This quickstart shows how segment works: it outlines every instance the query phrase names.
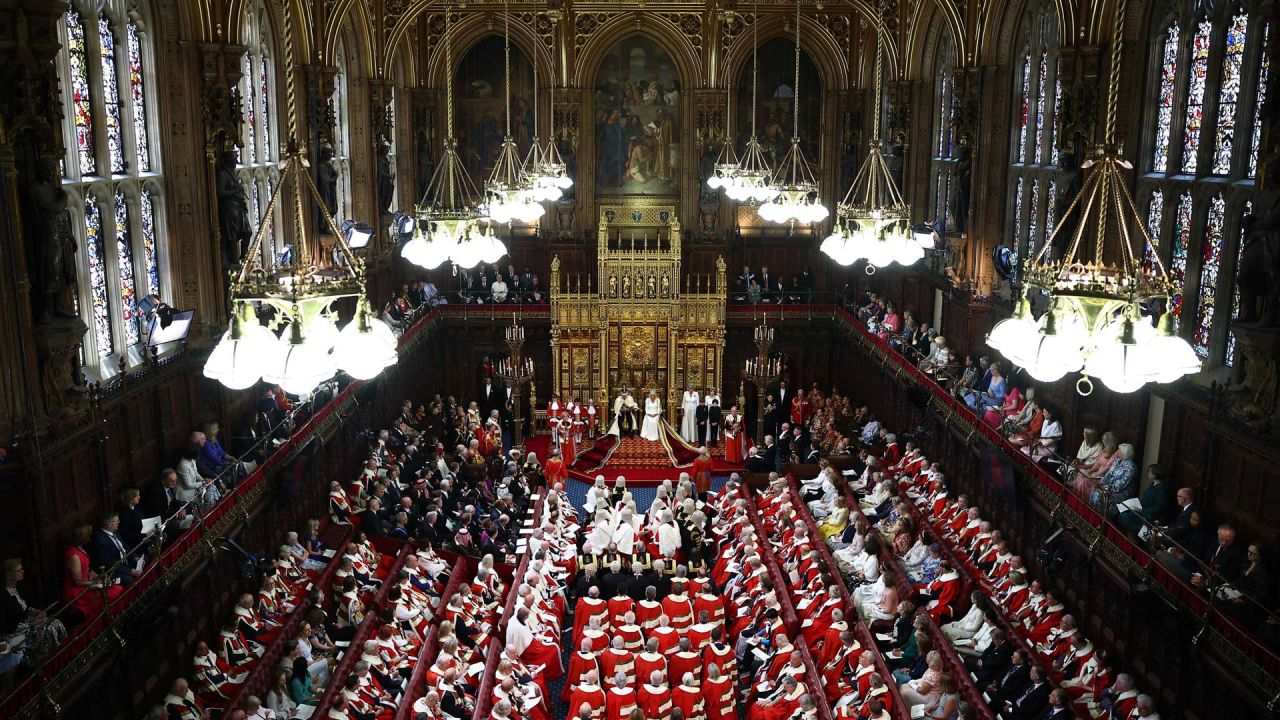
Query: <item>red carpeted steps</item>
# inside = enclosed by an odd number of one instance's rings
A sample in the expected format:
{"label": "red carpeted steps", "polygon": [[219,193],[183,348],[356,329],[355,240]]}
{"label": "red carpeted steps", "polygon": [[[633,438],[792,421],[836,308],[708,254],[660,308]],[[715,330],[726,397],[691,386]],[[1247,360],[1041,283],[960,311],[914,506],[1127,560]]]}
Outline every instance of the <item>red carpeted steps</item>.
{"label": "red carpeted steps", "polygon": [[576,460],[570,465],[571,469],[583,472],[593,472],[603,467],[607,464],[619,445],[619,437],[614,435],[604,435],[596,440],[592,447],[578,454]]}

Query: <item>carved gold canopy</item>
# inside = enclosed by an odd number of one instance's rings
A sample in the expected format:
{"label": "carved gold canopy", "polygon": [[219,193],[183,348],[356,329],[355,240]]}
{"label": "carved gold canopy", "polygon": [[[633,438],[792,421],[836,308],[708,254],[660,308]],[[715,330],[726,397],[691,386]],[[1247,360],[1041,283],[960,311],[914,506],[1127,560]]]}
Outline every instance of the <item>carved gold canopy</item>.
{"label": "carved gold canopy", "polygon": [[714,276],[683,276],[681,270],[681,232],[675,204],[638,198],[599,206],[597,245],[597,271],[594,278],[561,274],[559,257],[553,259],[551,268],[552,342],[556,394],[605,403],[624,386],[634,393],[656,389],[670,415],[682,391],[690,385],[703,391],[720,387],[726,289],[724,258],[718,258]]}

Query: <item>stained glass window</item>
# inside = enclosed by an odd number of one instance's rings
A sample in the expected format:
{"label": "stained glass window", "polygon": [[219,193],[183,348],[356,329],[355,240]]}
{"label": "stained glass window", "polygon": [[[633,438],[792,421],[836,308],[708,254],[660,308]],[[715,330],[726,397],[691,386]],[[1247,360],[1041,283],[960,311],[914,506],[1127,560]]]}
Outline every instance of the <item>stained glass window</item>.
{"label": "stained glass window", "polygon": [[1057,185],[1056,180],[1051,180],[1048,187],[1048,191],[1046,199],[1046,211],[1045,232],[1046,244],[1056,228],[1056,221]]}
{"label": "stained glass window", "polygon": [[137,152],[137,164],[140,171],[150,171],[151,167],[146,118],[146,103],[143,73],[143,57],[141,43],[136,23],[130,22],[127,27],[129,70],[134,140]]}
{"label": "stained glass window", "polygon": [[1175,218],[1175,227],[1168,271],[1173,287],[1170,310],[1174,321],[1175,331],[1180,324],[1183,305],[1192,217],[1192,198],[1188,191],[1179,197]]}
{"label": "stained glass window", "polygon": [[104,241],[102,235],[102,217],[100,207],[95,200],[91,199],[85,202],[84,215],[86,238],[86,253],[89,275],[89,294],[92,329],[96,341],[98,356],[105,357],[113,353],[112,326]]}
{"label": "stained glass window", "polygon": [[92,102],[88,74],[85,28],[79,13],[72,8],[67,14],[67,49],[69,65],[69,82],[73,108],[73,120],[80,175],[93,175],[96,171]]}
{"label": "stained glass window", "polygon": [[1028,257],[1033,257],[1035,249],[1038,243],[1037,230],[1038,212],[1040,197],[1040,183],[1038,179],[1031,182],[1031,190],[1028,221],[1028,235],[1026,244]]}
{"label": "stained glass window", "polygon": [[1019,139],[1017,158],[1019,162],[1027,162],[1027,138],[1030,104],[1032,61],[1031,54],[1027,53],[1024,59],[1020,122]]}
{"label": "stained glass window", "polygon": [[111,24],[107,18],[100,17],[98,23],[101,69],[103,88],[103,105],[105,112],[104,122],[110,161],[111,173],[120,174],[125,171],[125,166],[118,85],[119,81],[116,68],[115,49],[115,40]]}
{"label": "stained glass window", "polygon": [[951,79],[949,73],[943,71],[939,80],[939,105],[940,121],[938,129],[938,156],[950,156],[950,124],[951,124],[949,95],[951,88]]}
{"label": "stained glass window", "polygon": [[1183,144],[1182,171],[1187,174],[1196,173],[1198,162],[1198,151],[1201,146],[1201,137],[1204,108],[1204,101],[1209,60],[1212,25],[1208,19],[1199,22],[1196,34],[1193,39],[1189,82],[1187,95]]}
{"label": "stained glass window", "polygon": [[1262,51],[1255,96],[1255,103],[1253,113],[1253,121],[1248,176],[1256,177],[1263,111],[1265,106],[1267,85],[1269,80],[1269,58],[1268,49],[1269,25],[1263,25],[1261,45]]}
{"label": "stained glass window", "polygon": [[[1225,362],[1226,366],[1234,366],[1236,347],[1236,338],[1234,333],[1228,332]],[[1240,307],[1240,293],[1238,281],[1232,281],[1233,293],[1231,316],[1227,320],[1233,320],[1239,317]],[[1238,244],[1236,264],[1233,270],[1237,278],[1243,261],[1245,242],[1244,231],[1242,227]],[[1252,213],[1252,202],[1246,202],[1243,215],[1248,215]]]}
{"label": "stained glass window", "polygon": [[946,205],[944,191],[944,187],[945,171],[940,170],[936,173],[935,182],[935,189],[934,216],[935,220],[941,219],[945,211]]}
{"label": "stained glass window", "polygon": [[1050,143],[1050,163],[1054,165],[1058,165],[1059,159],[1060,130],[1061,124],[1059,112],[1061,107],[1062,91],[1062,86],[1059,73],[1060,73],[1060,63],[1055,72],[1055,84],[1053,110],[1053,132],[1052,139]]}
{"label": "stained glass window", "polygon": [[132,345],[138,343],[140,338],[133,256],[132,233],[128,208],[126,198],[118,192],[115,196],[115,215],[116,247],[120,278],[121,316],[126,343]]}
{"label": "stained glass window", "polygon": [[114,355],[137,359],[130,347],[142,339],[139,296],[160,295],[162,271],[159,260],[164,251],[160,209],[155,204],[164,179],[159,175],[159,149],[149,131],[146,80],[150,55],[147,5],[124,0],[103,0],[97,3],[83,3],[68,12],[56,63],[60,82],[69,102],[64,142],[69,151],[64,160],[63,187],[75,201],[71,205],[74,225],[84,229],[84,246],[79,250],[83,269],[75,298],[76,311],[89,328],[80,352],[86,371],[95,381],[115,372],[116,363],[99,361]]}
{"label": "stained glass window", "polygon": [[1024,184],[1023,180],[1020,176],[1016,181],[1015,194],[1014,219],[1013,224],[1013,245],[1020,248],[1022,239],[1021,226],[1021,219],[1023,214],[1024,190]]}
{"label": "stained glass window", "polygon": [[256,109],[257,103],[255,89],[255,84],[252,80],[253,76],[253,62],[247,53],[242,60],[242,70],[245,78],[244,82],[247,89],[243,99],[244,113],[244,120],[246,128],[244,140],[245,157],[241,163],[245,164],[251,164],[257,161],[256,142],[257,125],[256,120]]}
{"label": "stained glass window", "polygon": [[257,222],[261,222],[262,217],[261,210],[260,193],[257,183],[250,182],[250,187],[246,188],[250,195],[252,210],[252,215]]}
{"label": "stained glass window", "polygon": [[1216,293],[1223,247],[1225,219],[1225,201],[1221,195],[1217,195],[1210,202],[1201,253],[1202,260],[1197,305],[1196,329],[1193,338],[1193,346],[1199,356],[1207,358],[1210,354],[1214,320]]}
{"label": "stained glass window", "polygon": [[[1152,242],[1159,242],[1163,221],[1164,193],[1157,188],[1153,193],[1149,205],[1147,230]],[[1149,241],[1145,246],[1142,266],[1148,272],[1152,272],[1154,268],[1155,249]]]}
{"label": "stained glass window", "polygon": [[148,294],[160,296],[159,260],[156,233],[156,223],[154,213],[152,193],[144,191],[140,195],[140,224],[143,238],[144,257]]}
{"label": "stained glass window", "polygon": [[274,159],[275,155],[271,138],[270,111],[270,94],[268,82],[268,59],[265,51],[261,51],[259,55],[258,74],[258,89],[260,106],[262,155],[260,156],[265,160]]}
{"label": "stained glass window", "polygon": [[1227,28],[1221,79],[1219,86],[1219,105],[1216,126],[1216,142],[1213,164],[1213,174],[1224,175],[1230,173],[1235,134],[1237,110],[1241,88],[1241,77],[1247,30],[1247,16],[1242,12],[1234,16]]}
{"label": "stained glass window", "polygon": [[1176,89],[1178,46],[1180,33],[1178,25],[1174,22],[1167,31],[1161,55],[1160,88],[1153,158],[1153,171],[1165,173],[1168,169],[1168,159],[1173,117],[1173,108]]}
{"label": "stained glass window", "polygon": [[[1035,163],[1040,163],[1044,157],[1045,127],[1045,109],[1048,63],[1048,55],[1045,51],[1040,58],[1037,76],[1036,107]],[[1034,240],[1034,228],[1032,234]]]}

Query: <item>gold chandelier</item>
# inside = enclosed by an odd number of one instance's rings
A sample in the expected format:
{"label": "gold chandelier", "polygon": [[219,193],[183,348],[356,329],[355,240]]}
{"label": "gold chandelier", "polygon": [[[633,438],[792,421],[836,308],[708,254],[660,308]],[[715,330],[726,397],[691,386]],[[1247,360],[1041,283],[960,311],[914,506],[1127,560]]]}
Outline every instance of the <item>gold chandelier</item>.
{"label": "gold chandelier", "polygon": [[454,102],[453,91],[451,5],[445,5],[445,19],[444,48],[446,64],[446,134],[441,161],[428,184],[423,200],[415,209],[417,216],[412,238],[401,250],[403,258],[427,269],[435,269],[447,261],[466,270],[483,262],[498,262],[506,253],[506,246],[495,236],[486,206],[481,203],[477,190],[460,158],[454,130]]}
{"label": "gold chandelier", "polygon": [[[994,326],[987,343],[1039,380],[1051,383],[1072,372],[1083,372],[1076,388],[1083,396],[1093,392],[1092,375],[1115,392],[1133,392],[1149,382],[1170,383],[1201,368],[1192,346],[1174,333],[1169,297],[1177,289],[1160,261],[1157,246],[1137,212],[1121,172],[1133,166],[1121,158],[1115,136],[1121,46],[1126,0],[1119,1],[1114,20],[1104,142],[1095,157],[1082,165],[1091,172],[1051,236],[1022,265],[1027,286],[1012,317]],[[1143,303],[1161,299],[1165,309],[1157,327],[1142,316]],[[1032,314],[1029,300],[1039,290],[1049,296],[1049,308],[1038,321]],[[1065,256],[1057,261],[1051,256],[1055,239],[1070,234]]]}
{"label": "gold chandelier", "polygon": [[876,267],[897,263],[910,265],[923,258],[925,249],[909,228],[911,209],[902,196],[884,159],[880,129],[880,111],[882,100],[882,64],[884,28],[882,18],[876,22],[877,41],[873,73],[873,130],[867,156],[855,177],[844,199],[836,207],[836,218],[831,235],[824,240],[820,249],[839,264],[847,266],[861,260],[867,261],[867,274],[873,274]]}
{"label": "gold chandelier", "polygon": [[[370,379],[397,360],[397,340],[389,327],[374,316],[366,296],[364,262],[352,252],[346,237],[327,211],[322,217],[336,240],[337,265],[322,266],[310,256],[312,240],[305,230],[303,196],[304,189],[318,207],[326,207],[307,170],[308,164],[297,142],[297,103],[294,75],[291,14],[282,2],[281,13],[286,18],[285,47],[286,86],[289,114],[287,150],[280,166],[282,173],[240,267],[230,280],[231,311],[229,327],[206,361],[202,374],[232,389],[246,389],[261,380],[278,385],[291,394],[306,395],[341,369],[355,379]],[[284,194],[293,216],[291,227],[293,253],[289,265],[266,266],[262,256],[263,241],[270,231],[270,219]],[[336,326],[335,301],[349,297],[357,298],[355,317],[340,332]],[[278,311],[270,326],[261,325],[256,310],[263,305]],[[283,336],[279,337],[272,331],[285,324]]]}
{"label": "gold chandelier", "polygon": [[798,222],[804,224],[813,224],[825,220],[829,213],[819,196],[819,185],[814,175],[812,167],[804,155],[799,136],[799,100],[801,29],[800,1],[795,2],[795,36],[793,92],[793,129],[790,148],[776,169],[770,188],[775,194],[758,208],[759,216],[768,222],[783,224]]}

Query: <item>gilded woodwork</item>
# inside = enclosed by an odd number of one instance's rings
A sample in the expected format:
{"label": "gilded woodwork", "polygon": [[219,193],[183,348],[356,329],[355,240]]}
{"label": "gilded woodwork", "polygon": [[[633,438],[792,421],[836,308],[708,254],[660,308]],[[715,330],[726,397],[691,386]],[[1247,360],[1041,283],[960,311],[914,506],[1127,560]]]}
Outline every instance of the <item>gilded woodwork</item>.
{"label": "gilded woodwork", "polygon": [[717,257],[715,279],[681,274],[681,228],[675,205],[636,197],[615,204],[601,204],[599,211],[596,251],[598,265],[594,289],[591,277],[562,275],[559,256],[551,264],[552,347],[556,394],[591,398],[604,405],[624,386],[638,395],[657,389],[670,416],[685,382],[696,382],[699,387],[720,387],[726,292],[725,262]]}

